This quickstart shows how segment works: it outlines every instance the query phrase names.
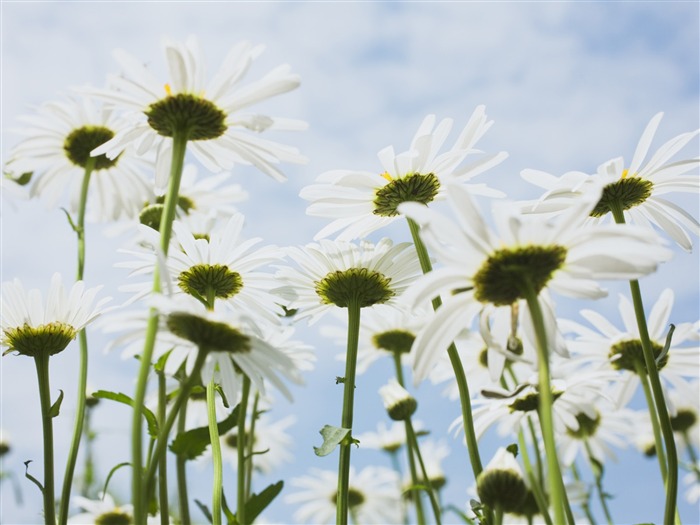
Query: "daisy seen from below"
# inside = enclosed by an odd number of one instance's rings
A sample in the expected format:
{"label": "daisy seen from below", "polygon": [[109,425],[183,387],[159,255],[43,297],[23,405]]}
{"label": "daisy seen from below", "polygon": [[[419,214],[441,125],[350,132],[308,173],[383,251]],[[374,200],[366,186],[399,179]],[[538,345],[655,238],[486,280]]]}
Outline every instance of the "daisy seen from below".
{"label": "daisy seen from below", "polygon": [[[457,217],[456,222],[415,202],[402,205],[402,211],[421,226],[421,237],[442,266],[419,279],[411,290],[410,302],[418,304],[444,293],[442,306],[415,341],[413,366],[416,382],[421,381],[430,371],[439,351],[448,346],[486,304],[506,306],[525,298],[529,287],[536,296],[548,289],[568,296],[591,299],[605,296],[606,292],[596,283],[597,279],[634,279],[654,271],[659,263],[669,258],[672,253],[663,247],[657,236],[645,229],[616,225],[599,225],[589,228],[580,227],[596,201],[582,198],[573,202],[569,210],[552,221],[540,216],[523,214],[505,204],[493,206],[493,217],[498,233],[490,232],[467,190],[459,185],[449,185],[448,199]],[[555,341],[556,333],[553,315],[543,315],[549,341]]]}
{"label": "daisy seen from below", "polygon": [[444,197],[444,183],[451,181],[458,181],[468,186],[473,193],[491,196],[502,196],[501,192],[489,188],[483,184],[467,184],[472,178],[497,165],[508,156],[504,152],[486,156],[470,165],[458,167],[468,156],[479,152],[474,146],[494,122],[487,120],[484,106],[478,106],[450,150],[440,153],[452,127],[452,119],[444,119],[436,125],[435,115],[428,115],[416,131],[408,151],[397,155],[391,146],[380,151],[378,155],[383,170],[381,174],[366,171],[336,170],[327,172],[318,177],[316,183],[305,188],[299,193],[302,198],[312,202],[307,209],[307,215],[326,217],[334,220],[315,236],[315,240],[327,237],[339,232],[337,240],[348,241],[363,237],[391,223],[401,216],[397,206],[403,202],[415,201],[425,204]]}
{"label": "daisy seen from below", "polygon": [[[104,494],[100,499],[93,500],[80,496],[74,497],[76,504],[84,511],[69,518],[68,525],[130,525],[134,523],[132,504],[117,505],[113,497],[108,494]],[[158,525],[162,523],[161,515],[157,513],[154,515],[148,515],[146,521],[146,525]],[[167,521],[172,524],[172,518]]]}
{"label": "daisy seen from below", "polygon": [[146,158],[138,159],[131,148],[126,148],[117,156],[110,159],[103,155],[91,157],[91,151],[107,141],[126,128],[127,123],[101,103],[86,97],[77,98],[67,97],[63,100],[45,103],[37,109],[35,115],[19,117],[26,126],[18,131],[26,138],[11,149],[5,169],[12,174],[30,176],[29,193],[31,197],[42,197],[52,207],[57,205],[67,191],[70,211],[78,211],[85,174],[89,172],[88,199],[88,216],[96,221],[114,221],[119,219],[136,217],[149,192],[150,183],[142,172],[152,164]]}
{"label": "daisy seen from below", "polygon": [[241,82],[254,61],[263,51],[264,47],[242,42],[234,46],[215,75],[207,83],[203,54],[195,37],[191,36],[183,43],[164,39],[163,44],[169,75],[169,82],[160,81],[142,62],[122,50],[115,50],[114,55],[123,70],[123,75],[110,77],[110,89],[87,91],[118,107],[125,108],[132,123],[130,128],[119,133],[92,154],[114,159],[128,146],[133,145],[139,155],[155,149],[157,153],[156,189],[166,188],[170,166],[170,154],[175,137],[189,143],[192,153],[208,169],[215,172],[230,168],[236,163],[251,164],[277,180],[286,180],[277,165],[281,161],[301,163],[306,160],[296,149],[261,138],[257,134],[269,130],[303,129],[305,125],[298,121],[245,112],[249,107],[263,100],[295,89],[300,83],[299,75],[291,73],[289,65],[279,66],[258,80],[241,86]]}
{"label": "daisy seen from below", "polygon": [[[401,517],[401,499],[398,487],[399,483],[398,474],[392,470],[381,467],[369,466],[358,472],[354,468],[350,467],[350,513],[355,524],[377,524],[398,523]],[[296,522],[319,524],[333,523],[336,512],[336,500],[337,494],[334,484],[337,473],[313,468],[306,476],[293,478],[290,483],[297,491],[286,496],[285,503],[301,505],[294,514]]]}
{"label": "daisy seen from below", "polygon": [[103,298],[94,303],[101,286],[86,289],[84,281],[74,282],[68,292],[64,288],[61,275],[57,273],[52,276],[45,304],[38,289],[26,290],[18,279],[2,284],[2,337],[0,344],[6,349],[5,354],[12,352],[32,357],[49,356],[63,351],[84,327],[96,319],[104,310],[104,305],[112,298]]}
{"label": "daisy seen from below", "polygon": [[[563,329],[574,338],[568,341],[568,345],[573,352],[594,360],[619,374],[620,388],[617,399],[620,405],[626,405],[633,396],[639,384],[638,372],[646,370],[638,327],[633,305],[627,297],[620,295],[618,306],[624,329],[619,329],[606,317],[597,312],[585,309],[579,313],[594,329],[569,320],[561,320],[560,324]],[[661,356],[665,343],[675,295],[671,289],[664,289],[649,313],[647,324],[655,358],[659,359],[657,365],[662,383],[670,384],[677,388],[688,388],[691,381],[698,379],[700,358],[700,334],[698,330],[700,323],[679,323],[675,325],[670,348],[665,356]]]}
{"label": "daisy seen from below", "polygon": [[588,191],[596,192],[603,188],[602,193],[596,205],[590,212],[592,218],[601,219],[612,212],[616,222],[624,220],[650,228],[655,227],[663,231],[688,253],[693,246],[688,232],[700,235],[700,224],[690,213],[666,198],[668,194],[677,192],[697,194],[700,190],[700,179],[697,172],[700,161],[699,157],[672,161],[673,157],[697,136],[700,130],[683,133],[665,142],[645,164],[654,136],[664,113],[657,113],[650,121],[642,134],[629,165],[625,164],[623,157],[612,159],[600,165],[594,175],[577,172],[570,172],[559,178],[537,170],[524,170],[521,174],[524,179],[546,190],[545,194],[537,201],[526,205],[528,211],[557,212],[565,210],[579,194]]}

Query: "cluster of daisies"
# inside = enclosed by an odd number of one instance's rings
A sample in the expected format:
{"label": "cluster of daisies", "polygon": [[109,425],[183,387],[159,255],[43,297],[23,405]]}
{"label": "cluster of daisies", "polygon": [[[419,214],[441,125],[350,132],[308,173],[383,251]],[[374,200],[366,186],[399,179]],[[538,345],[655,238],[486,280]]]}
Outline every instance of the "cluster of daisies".
{"label": "cluster of daisies", "polygon": [[[67,210],[75,231],[78,218],[109,223],[108,232],[130,235],[121,266],[130,271],[127,302],[108,311],[99,291],[77,280],[67,292],[60,274],[53,275],[45,300],[39,290],[26,291],[19,279],[2,284],[2,346],[12,353],[43,360],[64,350],[95,318],[113,347],[142,362],[135,401],[171,424],[178,418],[176,435],[230,420],[235,406],[244,405],[244,417],[219,435],[219,447],[207,446],[188,457],[201,465],[223,460],[239,473],[239,505],[252,499],[252,472],[267,474],[295,458],[288,430],[296,417],[272,418],[275,391],[292,400],[292,385],[301,385],[317,359],[310,345],[295,338],[295,322],[321,323],[320,333],[349,348],[338,357],[346,362],[345,395],[341,427],[339,472],[312,469],[286,486],[284,501],[298,507],[293,519],[306,523],[373,523],[438,522],[447,508],[440,491],[448,481],[441,463],[451,454],[445,440],[433,438],[413,416],[424,409],[408,390],[426,380],[444,386],[444,395],[463,406],[450,431],[466,439],[475,485],[463,481],[465,500],[453,506],[465,520],[558,521],[557,474],[578,519],[591,518],[589,501],[599,497],[608,514],[601,467],[621,448],[632,444],[648,455],[659,454],[657,411],[631,409],[637,389],[651,397],[644,347],[651,345],[691,502],[700,498],[699,427],[700,321],[671,319],[675,293],[665,289],[645,315],[626,295],[619,298],[620,319],[609,319],[588,308],[580,312],[586,324],[557,316],[557,296],[588,300],[606,296],[601,280],[636,281],[672,259],[665,236],[689,252],[700,227],[695,217],[665,196],[673,192],[699,193],[698,158],[677,160],[678,154],[699,132],[681,133],[647,157],[662,114],[652,117],[629,164],[620,157],[601,164],[595,173],[570,172],[560,176],[524,169],[521,177],[546,191],[539,199],[520,203],[474,178],[497,170],[507,153],[484,154],[476,145],[492,125],[483,107],[476,108],[453,143],[448,143],[454,121],[426,116],[406,150],[380,149],[374,168],[329,171],[301,191],[308,214],[330,220],[306,246],[277,247],[244,235],[245,218],[234,206],[248,194],[225,170],[247,163],[277,180],[285,180],[279,163],[305,163],[297,149],[262,137],[269,130],[303,130],[304,122],[254,113],[253,104],[296,89],[300,79],[284,64],[252,83],[242,80],[264,48],[245,42],[235,45],[211,79],[206,78],[203,55],[194,37],[183,43],[164,41],[168,81],[123,50],[114,52],[122,72],[108,78],[105,88],[82,88],[61,101],[45,104],[24,120],[23,139],[11,150],[4,166],[3,189],[16,196],[40,197]],[[178,501],[178,512],[144,515],[144,501],[121,505],[89,486],[80,492],[64,489],[58,521],[72,523],[189,522],[188,501]],[[352,391],[362,389],[360,375],[379,359],[393,360],[395,374],[379,392],[392,423],[364,433],[353,427]],[[393,466],[350,467],[350,449],[384,450]],[[494,430],[509,447],[500,449],[482,469],[475,443]],[[371,241],[375,233],[399,220],[414,242]],[[165,395],[145,396],[146,378],[152,373],[165,378]],[[149,457],[133,474],[147,489],[158,462]],[[171,427],[153,433],[156,454],[165,454]],[[44,491],[45,520],[54,525],[54,496]],[[588,464],[596,483],[582,483],[577,467]],[[482,211],[476,197],[490,199],[490,216]],[[215,403],[204,395],[207,385],[217,386]],[[202,165],[184,164],[186,150]]]}

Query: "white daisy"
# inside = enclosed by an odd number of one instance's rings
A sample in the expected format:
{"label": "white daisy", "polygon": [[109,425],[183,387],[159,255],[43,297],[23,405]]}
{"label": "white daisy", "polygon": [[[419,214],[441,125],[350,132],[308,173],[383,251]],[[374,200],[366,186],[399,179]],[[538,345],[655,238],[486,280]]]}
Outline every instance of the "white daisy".
{"label": "white daisy", "polygon": [[[82,183],[91,151],[125,129],[127,123],[101,104],[86,97],[46,103],[38,108],[36,114],[20,118],[28,126],[18,131],[26,137],[10,151],[6,169],[15,174],[32,173],[30,185],[30,197],[42,196],[52,208],[61,200],[65,192],[69,193],[69,207],[74,213],[78,208]],[[101,221],[114,221],[119,219],[136,217],[147,198],[151,184],[143,173],[144,168],[150,167],[151,163],[134,155],[133,150],[129,148],[110,159],[102,155],[92,159],[92,172],[89,184],[88,209],[88,218]]]}
{"label": "white daisy", "polygon": [[294,247],[287,248],[287,254],[301,268],[279,267],[276,279],[287,282],[276,291],[290,301],[288,308],[299,309],[298,318],[310,318],[310,324],[316,321],[333,306],[346,307],[350,299],[358,300],[362,308],[380,304],[397,305],[397,299],[413,281],[420,272],[419,262],[410,243],[394,244],[387,237],[375,244],[365,241],[359,244],[322,240],[317,244],[311,243],[302,248]]}
{"label": "white daisy", "polygon": [[221,386],[231,406],[237,403],[242,382],[241,374],[245,374],[251,381],[255,389],[264,395],[266,380],[290,400],[291,395],[283,379],[301,384],[301,377],[288,354],[272,346],[263,339],[263,331],[252,317],[217,306],[212,310],[207,309],[198,301],[187,294],[170,297],[155,295],[150,299],[151,305],[155,307],[165,319],[165,323],[170,331],[180,338],[193,344],[189,350],[185,345],[172,351],[166,364],[166,372],[176,370],[185,362],[185,368],[188,375],[192,373],[198,351],[206,351],[207,355],[201,373],[202,384],[208,384],[212,379]]}
{"label": "white daisy", "polygon": [[299,76],[290,72],[289,65],[278,66],[258,81],[240,87],[240,82],[253,62],[263,51],[263,46],[254,46],[248,42],[242,42],[233,47],[218,71],[207,84],[206,80],[204,58],[196,38],[190,37],[183,43],[164,40],[163,45],[169,72],[170,82],[159,81],[143,63],[122,50],[116,50],[114,55],[124,71],[123,75],[110,77],[111,89],[90,91],[95,95],[129,111],[132,125],[92,153],[115,158],[129,145],[133,145],[138,153],[157,150],[156,188],[162,189],[166,187],[170,169],[172,138],[175,132],[186,133],[189,148],[198,160],[208,169],[215,172],[230,168],[236,163],[252,164],[277,180],[285,180],[284,176],[276,165],[281,161],[301,163],[306,160],[296,149],[260,138],[253,133],[276,129],[301,129],[305,126],[301,122],[244,112],[249,106],[266,99],[295,89],[300,83]]}
{"label": "white daisy", "polygon": [[[376,430],[362,433],[354,436],[360,443],[359,447],[380,450],[382,450],[388,453],[394,453],[406,443],[406,431],[404,422],[392,422],[391,426],[387,427],[385,421],[380,421],[377,425]],[[420,435],[425,425],[420,421],[416,420],[412,421],[414,429]]]}
{"label": "white daisy", "polygon": [[[378,524],[398,523],[401,517],[401,499],[398,488],[398,474],[392,470],[380,467],[368,466],[358,473],[354,468],[350,467],[349,503],[350,513],[354,522],[369,525]],[[294,514],[294,519],[298,522],[320,524],[334,523],[336,514],[337,472],[310,468],[310,475],[293,478],[290,483],[299,490],[286,496],[285,503],[302,505]]]}
{"label": "white daisy", "polygon": [[[524,283],[529,282],[533,292],[538,295],[547,288],[572,297],[597,298],[606,295],[594,279],[635,279],[655,270],[659,262],[668,259],[672,253],[660,246],[660,241],[652,232],[627,225],[599,225],[585,229],[579,228],[596,202],[591,199],[579,199],[554,222],[537,215],[524,215],[507,203],[495,206],[493,216],[498,234],[490,232],[467,190],[459,185],[449,185],[448,198],[457,217],[457,223],[418,203],[401,204],[401,210],[421,226],[420,235],[432,253],[443,265],[418,280],[411,291],[410,303],[421,304],[444,292],[443,305],[414,343],[414,380],[419,381],[427,376],[438,354],[452,342],[460,331],[468,327],[474,317],[486,303],[505,307],[524,297]],[[554,317],[545,301],[540,300],[550,341],[555,341]]]}
{"label": "white daisy", "polygon": [[83,328],[93,321],[104,311],[103,305],[112,298],[103,298],[93,305],[101,286],[86,289],[83,280],[73,283],[69,292],[65,291],[60,274],[55,273],[52,277],[45,305],[40,290],[34,289],[27,292],[19,280],[2,283],[1,316],[2,337],[0,339],[0,346],[9,349],[4,353],[17,352],[22,355],[35,356],[44,353],[52,355],[64,350]]}
{"label": "white daisy", "polygon": [[316,183],[301,190],[300,197],[311,202],[306,211],[310,215],[330,218],[334,220],[313,238],[317,240],[339,232],[338,240],[347,241],[364,237],[396,220],[401,215],[396,206],[403,202],[416,201],[425,204],[444,197],[444,184],[450,181],[458,181],[466,185],[473,193],[491,196],[504,196],[501,192],[488,188],[484,184],[468,185],[467,181],[505,160],[507,156],[504,152],[487,156],[468,166],[458,167],[468,155],[480,152],[473,147],[494,122],[487,121],[484,106],[479,106],[475,110],[453,147],[444,153],[439,153],[452,128],[452,119],[444,119],[436,126],[435,115],[428,115],[420,125],[413,139],[409,150],[397,155],[391,145],[378,153],[383,172],[379,174],[375,172],[343,170],[329,171],[319,176]]}
{"label": "white daisy", "polygon": [[691,467],[694,469],[683,477],[683,484],[685,487],[685,498],[688,503],[695,506],[700,500],[700,460]]}
{"label": "white daisy", "polygon": [[133,508],[131,504],[117,505],[112,496],[108,494],[104,494],[100,499],[93,500],[80,496],[73,497],[74,503],[84,511],[69,518],[67,522],[71,525],[93,525],[99,523],[112,523],[122,525],[128,525],[132,523]]}
{"label": "white daisy", "polygon": [[699,235],[700,223],[684,209],[666,199],[667,194],[677,192],[697,194],[700,190],[700,181],[696,170],[700,163],[699,157],[670,162],[674,156],[697,136],[700,130],[680,134],[665,143],[644,163],[663,113],[658,113],[651,120],[642,134],[631,161],[627,168],[622,157],[615,158],[600,165],[594,175],[571,171],[560,178],[535,170],[524,170],[521,174],[526,180],[546,190],[545,194],[537,201],[526,205],[526,209],[535,212],[555,212],[565,210],[580,193],[602,189],[603,193],[594,209],[590,213],[593,218],[602,218],[617,206],[622,210],[629,221],[650,228],[654,226],[664,231],[679,245],[687,251],[691,251],[692,243],[687,231]]}
{"label": "white daisy", "polygon": [[[645,366],[639,332],[633,305],[628,298],[620,293],[619,302],[619,310],[623,323],[624,329],[617,328],[609,319],[594,311],[586,309],[581,311],[581,315],[595,328],[592,329],[570,320],[560,320],[560,326],[575,337],[567,344],[573,352],[594,360],[622,374],[620,391],[618,395],[618,403],[625,406],[633,396],[639,383],[636,373],[636,365]],[[683,388],[689,380],[697,380],[700,374],[700,353],[698,323],[678,323],[673,334],[671,346],[668,353],[658,364],[662,384],[669,384]],[[661,294],[648,315],[647,325],[655,357],[659,357],[664,348],[670,315],[673,306],[674,296],[672,289],[666,289]]]}

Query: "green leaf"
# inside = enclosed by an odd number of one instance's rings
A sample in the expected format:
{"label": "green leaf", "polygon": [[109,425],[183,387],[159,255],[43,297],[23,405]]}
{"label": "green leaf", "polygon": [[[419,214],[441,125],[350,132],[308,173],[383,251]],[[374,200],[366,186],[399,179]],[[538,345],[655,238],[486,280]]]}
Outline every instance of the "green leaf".
{"label": "green leaf", "polygon": [[246,520],[251,524],[275,498],[280,493],[283,488],[284,482],[281,480],[276,483],[270,485],[258,494],[253,493],[245,504]]}
{"label": "green leaf", "polygon": [[131,462],[123,462],[119,464],[118,464],[111,469],[105,481],[104,487],[102,493],[103,495],[108,493],[107,492],[108,485],[114,473],[119,469],[125,466],[131,466]]}
{"label": "green leaf", "polygon": [[195,499],[194,501],[205,516],[207,519],[209,523],[213,523],[213,519],[211,513],[206,505],[199,501],[199,500]]}
{"label": "green leaf", "polygon": [[58,416],[59,415],[60,407],[62,403],[64,396],[64,392],[60,389],[60,394],[58,398],[54,404],[51,407],[48,413],[48,417],[54,418]]}
{"label": "green leaf", "polygon": [[[169,447],[172,452],[188,460],[194,459],[203,453],[211,442],[208,426],[197,428],[178,434]],[[223,421],[217,424],[219,435],[223,435],[237,426],[238,420],[238,412],[239,408],[237,405],[229,416]]]}
{"label": "green leaf", "polygon": [[336,447],[339,444],[350,434],[351,429],[336,427],[330,425],[326,425],[319,431],[324,439],[324,441],[321,447],[314,447],[314,451],[317,456],[323,457],[331,453]]}
{"label": "green leaf", "polygon": [[172,349],[171,349],[160,357],[156,363],[154,364],[154,368],[156,372],[161,372],[163,371],[167,361],[172,351]]}
{"label": "green leaf", "polygon": [[29,460],[24,462],[25,468],[25,477],[31,481],[38,487],[42,494],[43,496],[44,492],[44,488],[42,484],[33,476],[28,473],[28,469],[29,465],[32,461],[33,460]]}
{"label": "green leaf", "polygon": [[662,351],[659,355],[655,360],[657,367],[659,366],[662,361],[667,355],[669,351],[671,345],[672,339],[673,334],[676,328],[674,324],[670,324],[668,333],[666,338],[664,347]]}
{"label": "green leaf", "polygon": [[225,516],[227,520],[227,525],[239,525],[235,515],[228,506],[224,492],[222,487],[222,509]]}
{"label": "green leaf", "polygon": [[[133,399],[125,394],[101,390],[93,393],[93,397],[112,400],[133,407],[134,403]],[[147,422],[149,435],[155,439],[158,435],[158,424],[157,419],[153,412],[144,406],[142,406],[142,412]]]}

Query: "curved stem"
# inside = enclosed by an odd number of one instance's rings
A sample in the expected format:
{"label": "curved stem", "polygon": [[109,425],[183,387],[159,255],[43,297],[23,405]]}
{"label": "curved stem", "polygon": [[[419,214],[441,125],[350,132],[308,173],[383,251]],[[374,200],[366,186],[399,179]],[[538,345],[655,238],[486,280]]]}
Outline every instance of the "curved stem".
{"label": "curved stem", "polygon": [[[212,450],[212,456],[214,475],[212,493],[212,515],[213,525],[221,525],[223,477],[222,459],[221,448],[216,417],[216,407],[215,398],[216,392],[214,378],[207,385],[206,391],[208,420],[209,432]],[[238,508],[240,523],[245,523],[240,513],[242,509]]]}
{"label": "curved stem", "polygon": [[[675,441],[665,398],[648,331],[640,287],[638,280],[630,280],[629,284],[643,352],[644,360],[664,440],[667,460],[666,499],[664,523],[670,525],[676,517],[676,507],[678,476],[678,460]],[[618,205],[610,205],[616,223],[621,224],[625,223],[624,213]],[[656,448],[660,448],[658,442]]]}
{"label": "curved stem", "polygon": [[343,408],[341,422],[341,428],[350,429],[350,433],[340,445],[340,451],[338,475],[338,488],[336,498],[336,525],[348,525],[348,501],[351,447],[351,439],[353,420],[355,380],[361,309],[358,299],[354,298],[348,302],[348,329],[346,359],[346,365],[344,385]]}
{"label": "curved stem", "polygon": [[[176,469],[180,516],[180,521],[182,525],[190,525],[190,518],[187,483],[186,468],[186,458],[181,455],[177,455],[176,462]],[[186,431],[186,426],[187,402],[183,402],[178,413],[178,421],[177,432],[182,433]]]}
{"label": "curved stem", "polygon": [[608,525],[613,525],[613,522],[603,487],[602,482],[602,472],[599,464],[593,456],[589,443],[586,440],[585,445],[587,456],[593,472],[601,506],[603,510]]}
{"label": "curved stem", "polygon": [[440,506],[437,500],[436,494],[426,470],[422,457],[416,435],[410,417],[405,420],[406,424],[407,434],[408,441],[412,444],[412,448],[418,460],[421,470],[423,483],[427,484],[427,491],[437,525],[441,525],[441,513]]}
{"label": "curved stem", "polygon": [[42,420],[44,463],[44,484],[43,491],[44,517],[46,525],[55,525],[56,521],[55,510],[54,471],[53,436],[52,416],[50,413],[51,406],[49,376],[49,355],[41,353],[34,356],[38,383]]}
{"label": "curved stem", "polygon": [[[455,344],[451,343],[448,349],[448,356],[454,372],[459,394],[464,429],[471,465],[475,480],[483,469],[474,428],[470,396],[466,376]],[[426,248],[419,235],[419,226],[411,219],[407,219],[416,251],[424,274],[432,271],[432,265]],[[432,301],[434,311],[442,304],[439,296]]]}
{"label": "curved stem", "polygon": [[[159,465],[158,472],[158,489],[159,499],[160,519],[161,525],[169,525],[170,521],[169,514],[168,486],[167,481],[167,458],[164,453],[158,461]],[[158,381],[158,409],[157,416],[159,425],[163,425],[166,417],[166,406],[167,402],[166,391],[166,381],[164,371],[157,371]]]}
{"label": "curved stem", "polygon": [[[158,325],[158,317],[153,309],[147,326],[143,352],[140,357],[140,365],[134,397],[132,424],[132,501],[134,508],[134,518],[137,523],[145,522],[147,506],[142,499],[149,494],[143,490],[143,422],[142,407],[144,403]],[[163,254],[167,255],[172,229],[172,224],[174,220],[188,137],[186,130],[174,133],[169,185],[160,222],[160,247]],[[159,292],[161,288],[159,270],[157,264],[154,270],[153,292]]]}
{"label": "curved stem", "polygon": [[[251,386],[251,380],[244,374],[241,396],[239,404],[237,439],[237,521],[242,524],[246,523],[245,509],[247,489],[246,488],[246,430],[245,432],[248,400]],[[251,442],[253,438],[251,434],[250,438]]]}
{"label": "curved stem", "polygon": [[[59,525],[63,525],[67,523],[71,492],[78,453],[83,432],[85,412],[88,365],[88,346],[86,333],[84,328],[79,334],[79,365],[76,410],[73,433],[65,470],[59,509]],[[89,183],[96,159],[91,156],[87,161],[81,187],[78,210],[78,221],[74,226],[77,236],[77,252],[78,250],[76,281],[83,281],[85,262],[85,217]]]}
{"label": "curved stem", "polygon": [[651,421],[654,438],[656,454],[663,482],[665,483],[668,476],[666,456],[656,408],[653,395],[650,388],[648,376],[645,369],[644,363],[635,359],[634,364],[636,373],[639,378],[645,398]]}

